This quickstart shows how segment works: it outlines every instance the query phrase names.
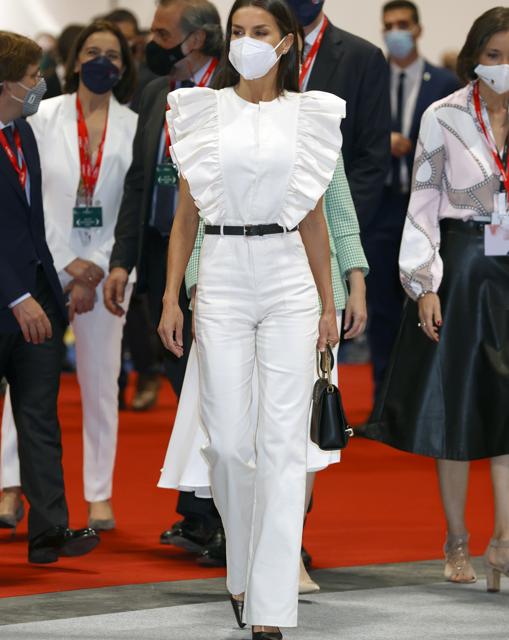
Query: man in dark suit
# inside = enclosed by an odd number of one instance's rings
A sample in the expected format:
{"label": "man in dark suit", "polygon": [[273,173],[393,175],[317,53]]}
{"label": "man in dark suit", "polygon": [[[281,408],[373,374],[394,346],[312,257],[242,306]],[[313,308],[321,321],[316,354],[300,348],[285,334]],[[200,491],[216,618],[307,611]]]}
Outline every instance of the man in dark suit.
{"label": "man in dark suit", "polygon": [[[13,413],[17,427],[22,489],[30,505],[29,522],[29,561],[37,563],[55,562],[61,556],[77,556],[90,552],[100,540],[93,529],[74,531],[68,530],[68,511],[65,496],[61,456],[60,429],[57,416],[57,401],[62,353],[62,340],[67,320],[67,313],[62,291],[45,238],[41,185],[41,171],[35,138],[30,127],[21,117],[35,112],[45,90],[45,82],[40,78],[39,67],[42,52],[39,46],[27,38],[6,32],[0,32],[0,191],[2,195],[0,210],[0,377],[5,376],[9,383]],[[3,522],[4,526],[15,526],[22,516],[23,506],[20,497],[13,522]]]}
{"label": "man in dark suit", "polygon": [[[303,55],[304,63],[301,84],[301,90],[320,90],[332,93],[346,100],[347,115],[341,126],[343,137],[342,151],[347,176],[362,232],[367,229],[376,214],[382,193],[384,181],[390,164],[390,110],[387,63],[381,50],[368,42],[331,24],[324,14],[324,0],[288,0],[304,30],[305,38]],[[304,74],[308,62],[309,70]]]}
{"label": "man in dark suit", "polygon": [[414,3],[404,0],[397,0],[384,5],[382,13],[384,33],[389,55],[392,123],[391,133],[392,166],[386,177],[380,209],[364,234],[364,245],[371,270],[367,280],[368,311],[369,315],[368,337],[374,369],[375,393],[380,387],[398,330],[404,298],[404,293],[399,280],[398,260],[401,238],[408,205],[412,174],[414,153],[423,112],[434,102],[454,92],[459,86],[457,78],[449,71],[432,65],[419,55],[417,43],[422,31],[418,9]]}
{"label": "man in dark suit", "polygon": [[[158,326],[162,310],[162,301],[166,280],[166,260],[168,241],[178,196],[176,179],[165,180],[164,171],[174,171],[174,166],[169,158],[165,117],[168,91],[181,86],[210,83],[211,72],[222,47],[222,33],[218,11],[208,0],[199,0],[190,5],[179,0],[159,0],[152,26],[153,40],[147,48],[147,64],[163,76],[149,84],[144,91],[141,99],[138,126],[133,146],[133,160],[125,181],[124,194],[115,231],[115,241],[110,262],[110,272],[104,287],[106,307],[112,312],[120,315],[122,311],[117,304],[123,299],[129,272],[136,266],[138,279],[137,291],[147,290],[153,325]],[[204,554],[202,561],[225,564],[224,534],[219,517],[212,500],[196,498],[193,493],[180,493],[177,510],[185,519],[161,534],[161,542],[178,546],[190,551]],[[181,287],[180,306],[185,313],[184,332],[184,358],[178,359],[165,349],[165,372],[177,396],[181,392],[191,341],[191,316],[185,287]],[[211,552],[214,557],[210,559],[207,545],[211,546]]]}

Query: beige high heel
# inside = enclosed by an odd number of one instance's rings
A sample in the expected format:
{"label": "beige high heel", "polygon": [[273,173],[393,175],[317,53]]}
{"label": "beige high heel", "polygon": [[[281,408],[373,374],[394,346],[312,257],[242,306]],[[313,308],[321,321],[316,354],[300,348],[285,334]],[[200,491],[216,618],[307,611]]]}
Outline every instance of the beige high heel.
{"label": "beige high heel", "polygon": [[477,577],[471,562],[468,546],[469,534],[459,536],[448,536],[444,547],[445,559],[444,576],[446,580],[455,583],[473,583],[477,581]]}
{"label": "beige high heel", "polygon": [[492,539],[484,557],[487,581],[487,591],[491,593],[498,593],[500,590],[501,575],[503,574],[507,577],[509,577],[509,562],[504,565],[495,565],[489,561],[489,548],[509,548],[509,541],[504,541]]}
{"label": "beige high heel", "polygon": [[320,587],[317,583],[313,581],[309,575],[301,557],[300,564],[299,592],[299,594],[307,594],[314,593],[320,591]]}

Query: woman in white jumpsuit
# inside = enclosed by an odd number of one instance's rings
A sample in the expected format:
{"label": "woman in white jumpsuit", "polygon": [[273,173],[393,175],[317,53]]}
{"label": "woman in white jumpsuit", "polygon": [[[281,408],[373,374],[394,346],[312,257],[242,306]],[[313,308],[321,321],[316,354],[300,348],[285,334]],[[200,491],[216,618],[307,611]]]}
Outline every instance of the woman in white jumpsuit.
{"label": "woman in white jumpsuit", "polygon": [[[170,94],[168,115],[172,156],[181,174],[180,199],[170,240],[167,284],[159,333],[167,349],[182,356],[182,315],[178,305],[178,293],[196,236],[200,215],[206,223],[196,301],[196,339],[198,351],[201,419],[208,432],[209,444],[205,453],[209,465],[213,496],[225,527],[227,544],[227,587],[237,603],[244,602],[243,620],[252,626],[255,640],[281,639],[279,627],[296,627],[300,553],[305,498],[307,430],[316,347],[339,342],[331,280],[328,237],[321,199],[333,175],[341,146],[340,122],[346,111],[343,100],[323,92],[298,93],[298,67],[295,18],[283,0],[236,0],[228,19],[226,52],[217,80],[222,89],[181,89]],[[257,422],[250,420],[253,367],[258,366],[259,397]],[[317,307],[317,288],[322,302],[321,318]]]}
{"label": "woman in white jumpsuit", "polygon": [[[123,104],[131,96],[135,80],[132,57],[126,40],[118,29],[108,23],[97,23],[86,28],[79,37],[67,71],[66,94],[42,102],[39,112],[29,119],[39,147],[43,179],[42,186],[47,239],[62,285],[69,293],[69,304],[72,327],[76,339],[77,371],[83,407],[84,460],[83,470],[85,498],[89,505],[89,526],[99,529],[112,529],[114,522],[110,501],[118,430],[118,380],[124,319],[110,314],[103,305],[102,288],[114,239],[114,230],[122,197],[124,179],[131,162],[131,150],[137,122],[137,115]],[[1,455],[1,485],[8,493],[19,493],[20,479],[16,432],[9,400],[7,396],[2,422]],[[79,150],[86,147],[90,153],[88,158],[92,179],[90,183],[85,168],[87,157]],[[123,306],[126,310],[132,289],[130,283]],[[86,205],[94,205],[88,209],[97,219],[87,218]]]}

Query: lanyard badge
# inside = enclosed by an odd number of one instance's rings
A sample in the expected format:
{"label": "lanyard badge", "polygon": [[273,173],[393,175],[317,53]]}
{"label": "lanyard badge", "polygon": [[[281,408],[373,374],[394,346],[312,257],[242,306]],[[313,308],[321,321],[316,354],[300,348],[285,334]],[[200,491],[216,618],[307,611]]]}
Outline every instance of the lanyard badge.
{"label": "lanyard badge", "polygon": [[474,103],[477,119],[496,164],[499,171],[500,179],[504,187],[504,200],[504,204],[502,208],[502,199],[498,198],[498,194],[496,194],[494,212],[499,215],[506,215],[507,194],[509,193],[509,155],[507,158],[505,167],[499,153],[495,142],[489,132],[484,120],[482,112],[480,96],[479,83],[474,84],[473,93]]}
{"label": "lanyard badge", "polygon": [[79,197],[76,205],[73,210],[73,228],[80,230],[82,239],[86,244],[91,241],[90,230],[103,227],[103,212],[99,202],[94,202],[94,195],[103,158],[107,124],[104,128],[102,139],[98,151],[95,165],[92,164],[88,131],[81,103],[77,95],[77,118],[81,181],[80,188],[83,192],[84,200]]}

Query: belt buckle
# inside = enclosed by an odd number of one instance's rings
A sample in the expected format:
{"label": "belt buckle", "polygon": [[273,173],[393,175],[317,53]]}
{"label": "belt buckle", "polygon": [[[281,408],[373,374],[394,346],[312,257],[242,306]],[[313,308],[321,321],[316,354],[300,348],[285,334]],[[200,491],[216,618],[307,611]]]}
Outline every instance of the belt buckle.
{"label": "belt buckle", "polygon": [[250,237],[259,235],[262,236],[263,234],[261,231],[261,226],[259,225],[245,225],[244,228],[244,234],[246,237]]}

